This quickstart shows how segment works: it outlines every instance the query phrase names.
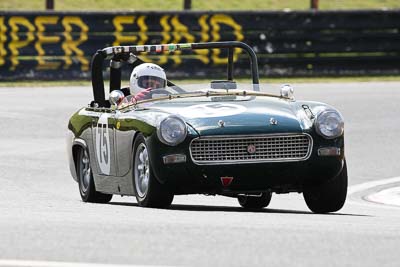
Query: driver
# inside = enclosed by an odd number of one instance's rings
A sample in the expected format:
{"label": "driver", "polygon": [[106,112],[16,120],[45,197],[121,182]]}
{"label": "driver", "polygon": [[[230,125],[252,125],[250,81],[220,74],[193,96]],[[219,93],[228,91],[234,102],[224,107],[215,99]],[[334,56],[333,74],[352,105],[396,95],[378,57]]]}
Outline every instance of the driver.
{"label": "driver", "polygon": [[134,68],[131,74],[130,81],[130,93],[134,96],[136,100],[142,100],[146,99],[151,98],[150,91],[154,89],[165,89],[167,82],[166,75],[163,69],[159,66],[155,64],[151,63],[144,63],[139,65]]}

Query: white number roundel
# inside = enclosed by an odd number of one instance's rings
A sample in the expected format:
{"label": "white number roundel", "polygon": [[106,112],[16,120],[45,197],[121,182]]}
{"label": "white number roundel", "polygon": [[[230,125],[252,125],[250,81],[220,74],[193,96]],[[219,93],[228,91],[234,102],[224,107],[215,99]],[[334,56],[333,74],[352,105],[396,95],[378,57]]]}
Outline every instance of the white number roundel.
{"label": "white number roundel", "polygon": [[226,103],[208,103],[206,104],[201,104],[190,106],[185,108],[180,111],[182,115],[193,118],[202,117],[217,117],[230,116],[245,112],[247,108],[241,105]]}
{"label": "white number roundel", "polygon": [[109,175],[110,173],[110,157],[111,159],[110,150],[110,141],[108,127],[108,120],[109,114],[102,114],[99,119],[96,127],[95,128],[95,142],[97,160],[102,174]]}

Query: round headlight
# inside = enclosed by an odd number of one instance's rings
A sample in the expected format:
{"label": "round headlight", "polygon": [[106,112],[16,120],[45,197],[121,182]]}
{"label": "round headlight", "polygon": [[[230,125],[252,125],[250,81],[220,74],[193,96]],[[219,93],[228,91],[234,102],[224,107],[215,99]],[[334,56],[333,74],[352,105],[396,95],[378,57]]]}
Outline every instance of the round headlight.
{"label": "round headlight", "polygon": [[174,116],[168,116],[168,117],[162,120],[159,125],[157,132],[159,139],[165,144],[174,146],[180,143],[186,138],[187,132],[187,128],[186,124],[180,117]]}
{"label": "round headlight", "polygon": [[316,132],[325,138],[331,139],[336,138],[342,135],[344,130],[344,122],[342,117],[337,111],[331,110],[327,110],[318,114],[316,121]]}

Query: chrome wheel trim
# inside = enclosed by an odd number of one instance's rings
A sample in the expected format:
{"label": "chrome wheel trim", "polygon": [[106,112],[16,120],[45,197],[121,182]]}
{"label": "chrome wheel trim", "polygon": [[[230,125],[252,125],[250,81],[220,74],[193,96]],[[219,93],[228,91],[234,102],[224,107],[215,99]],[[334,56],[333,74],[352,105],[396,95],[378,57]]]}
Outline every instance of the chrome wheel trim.
{"label": "chrome wheel trim", "polygon": [[86,150],[83,150],[83,153],[81,161],[81,175],[80,180],[81,184],[81,188],[83,192],[87,192],[90,185],[91,174],[90,161],[88,154]]}
{"label": "chrome wheel trim", "polygon": [[148,154],[146,145],[142,142],[137,148],[135,153],[134,170],[135,180],[135,184],[136,192],[140,198],[144,198],[147,194],[149,185],[150,171],[150,167]]}

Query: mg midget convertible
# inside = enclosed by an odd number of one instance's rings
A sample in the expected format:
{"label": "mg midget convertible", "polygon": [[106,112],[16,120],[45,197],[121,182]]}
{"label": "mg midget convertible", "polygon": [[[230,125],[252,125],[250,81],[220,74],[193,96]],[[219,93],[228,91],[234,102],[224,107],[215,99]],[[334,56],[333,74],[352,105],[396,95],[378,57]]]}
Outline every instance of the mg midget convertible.
{"label": "mg midget convertible", "polygon": [[[284,85],[277,94],[267,93],[267,89],[260,85],[256,55],[249,45],[239,42],[211,42],[207,43],[193,43],[108,47],[97,51],[93,57],[91,66],[94,97],[88,106],[80,109],[70,118],[68,126],[68,147],[70,171],[74,180],[78,182],[81,199],[86,202],[108,203],[114,194],[135,196],[140,207],[166,208],[171,205],[174,195],[187,194],[219,195],[237,198],[240,205],[247,209],[260,209],[268,206],[273,193],[301,192],[311,212],[320,213],[334,212],[341,209],[345,202],[347,190],[347,172],[344,151],[344,124],[342,116],[335,108],[319,102],[295,100],[292,86]],[[173,53],[177,51],[191,52],[200,49],[223,49],[227,55],[227,80],[211,81],[201,85],[175,84],[168,80],[164,88],[151,90],[151,98],[137,100],[127,88],[121,87],[121,67],[142,65],[141,54]],[[239,49],[249,57],[251,80],[248,84],[236,83],[233,78],[233,49]],[[103,66],[106,60],[109,64],[109,93],[105,93]]]}

